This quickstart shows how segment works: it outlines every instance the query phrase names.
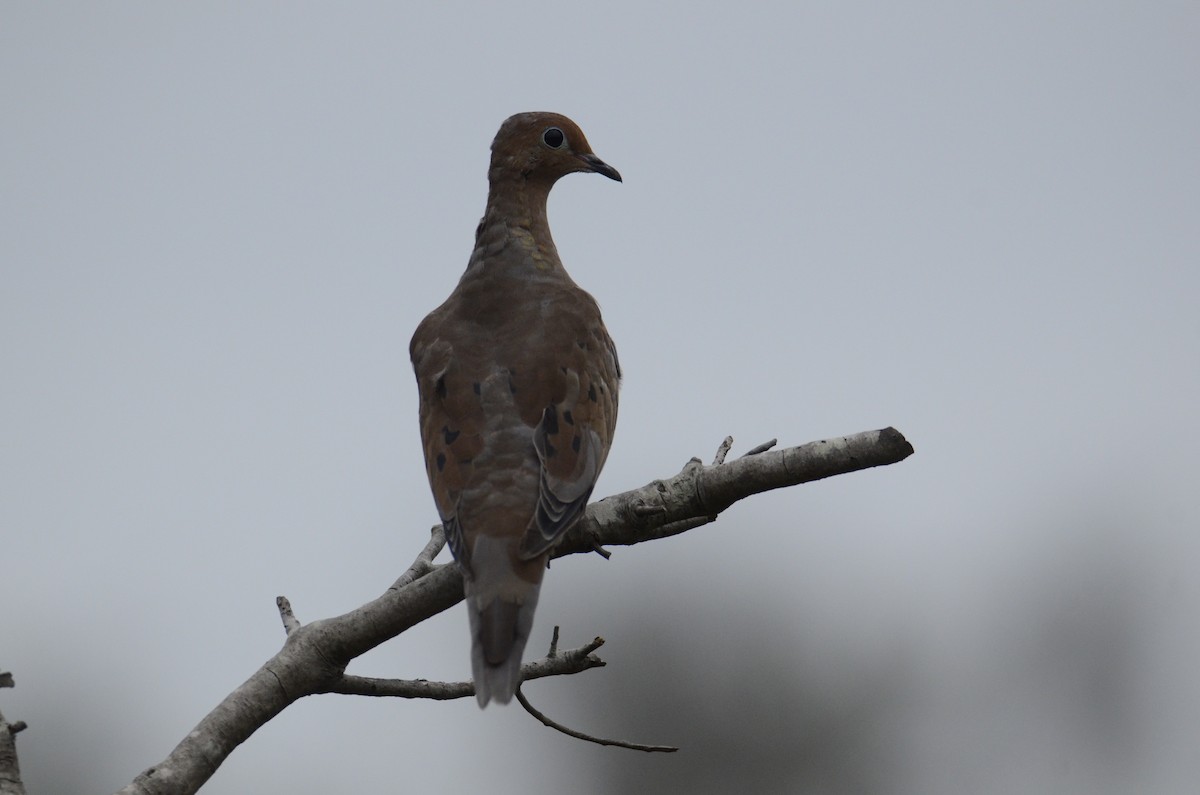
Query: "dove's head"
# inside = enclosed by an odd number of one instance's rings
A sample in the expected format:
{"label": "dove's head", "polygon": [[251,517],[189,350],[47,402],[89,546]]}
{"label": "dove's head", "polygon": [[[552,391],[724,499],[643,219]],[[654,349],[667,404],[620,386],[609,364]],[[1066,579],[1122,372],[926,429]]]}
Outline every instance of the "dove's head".
{"label": "dove's head", "polygon": [[577,172],[591,172],[598,173],[617,181],[621,181],[620,174],[593,153],[581,129],[572,121],[563,115],[547,112],[528,112],[512,116],[503,123],[493,142],[489,177],[493,182],[508,179],[519,179],[546,183],[547,187],[566,174]]}

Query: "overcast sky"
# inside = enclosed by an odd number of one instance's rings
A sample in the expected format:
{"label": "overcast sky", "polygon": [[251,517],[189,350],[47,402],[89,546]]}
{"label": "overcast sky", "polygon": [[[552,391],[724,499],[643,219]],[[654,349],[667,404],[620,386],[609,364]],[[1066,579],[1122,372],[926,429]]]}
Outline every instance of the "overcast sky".
{"label": "overcast sky", "polygon": [[[917,448],[903,464],[759,496],[681,538],[558,563],[548,575],[528,653],[542,652],[556,623],[569,646],[603,634],[608,668],[526,689],[540,709],[582,730],[685,748],[671,758],[594,747],[551,733],[519,709],[322,696],[294,705],[230,756],[205,793],[460,791],[556,793],[764,791],[830,793],[1189,792],[1200,775],[1200,510],[1196,497],[1200,363],[1200,11],[1195,3],[618,3],[264,4],[58,3],[4,4],[0,22],[0,667],[14,672],[18,688],[0,693],[4,716],[31,724],[17,740],[30,793],[109,792],[163,757],[211,707],[278,649],[283,637],[273,597],[287,594],[303,622],[338,614],[379,595],[417,554],[436,515],[424,476],[407,342],[418,321],[450,292],[465,265],[485,199],[488,146],[502,119],[521,110],[567,113],[626,182],[576,174],[556,187],[549,210],[559,252],[574,278],[599,299],[626,373],[618,432],[597,496],[664,478],[733,434],[735,454],[774,436],[784,445],[895,425]],[[353,664],[357,674],[459,680],[470,674],[465,611],[458,606]]]}

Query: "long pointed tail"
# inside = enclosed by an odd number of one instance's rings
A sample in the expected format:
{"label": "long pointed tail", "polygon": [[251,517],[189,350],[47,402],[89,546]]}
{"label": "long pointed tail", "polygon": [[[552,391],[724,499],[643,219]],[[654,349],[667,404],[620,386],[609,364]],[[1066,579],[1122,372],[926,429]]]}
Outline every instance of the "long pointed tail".
{"label": "long pointed tail", "polygon": [[520,604],[496,595],[484,605],[480,604],[483,600],[468,587],[466,600],[472,639],[472,667],[478,704],[482,709],[492,700],[506,705],[512,698],[521,680],[520,672],[523,652],[528,640],[538,599],[539,584],[527,584]]}

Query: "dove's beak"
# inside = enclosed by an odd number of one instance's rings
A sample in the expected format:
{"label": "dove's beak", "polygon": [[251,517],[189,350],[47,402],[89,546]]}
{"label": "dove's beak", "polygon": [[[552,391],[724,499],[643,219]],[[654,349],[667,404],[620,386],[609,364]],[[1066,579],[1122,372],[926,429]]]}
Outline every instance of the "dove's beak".
{"label": "dove's beak", "polygon": [[595,155],[590,153],[576,155],[584,164],[586,170],[597,173],[619,182],[623,181],[621,176],[617,170],[603,161]]}

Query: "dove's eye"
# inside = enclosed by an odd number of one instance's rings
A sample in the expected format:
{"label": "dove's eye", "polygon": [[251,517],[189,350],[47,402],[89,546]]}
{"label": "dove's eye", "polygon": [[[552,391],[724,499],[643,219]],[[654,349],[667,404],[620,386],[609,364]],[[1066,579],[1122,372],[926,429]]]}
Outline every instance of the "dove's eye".
{"label": "dove's eye", "polygon": [[558,127],[550,127],[544,131],[542,138],[543,142],[552,149],[557,149],[562,147],[565,142],[565,135]]}

